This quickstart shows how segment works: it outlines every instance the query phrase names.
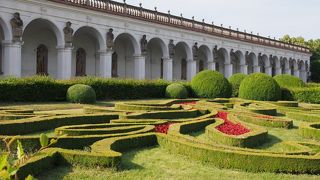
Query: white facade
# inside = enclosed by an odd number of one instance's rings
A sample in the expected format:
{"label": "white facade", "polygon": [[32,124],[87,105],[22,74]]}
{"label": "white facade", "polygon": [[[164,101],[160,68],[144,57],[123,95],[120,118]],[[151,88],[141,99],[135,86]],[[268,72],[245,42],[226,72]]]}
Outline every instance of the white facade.
{"label": "white facade", "polygon": [[[273,46],[271,40],[263,40],[263,42],[258,38],[259,43],[253,40],[257,37],[252,37],[250,42],[244,34],[244,39],[239,38],[244,33],[230,32],[226,36],[224,30],[211,28],[212,32],[220,30],[222,35],[216,35],[202,32],[209,28],[204,26],[201,31],[197,31],[195,25],[191,24],[193,28],[182,28],[173,25],[179,23],[168,15],[167,25],[165,18],[157,16],[157,12],[150,14],[144,13],[137,8],[130,8],[125,5],[112,6],[97,0],[62,0],[58,1],[42,0],[0,0],[0,39],[1,43],[0,50],[2,76],[30,76],[36,74],[37,47],[42,44],[48,48],[48,74],[54,78],[63,79],[70,79],[76,75],[76,53],[79,48],[83,48],[86,53],[86,75],[106,77],[112,77],[142,79],[154,79],[179,80],[183,79],[190,80],[199,70],[210,69],[219,71],[228,77],[236,73],[242,73],[249,74],[255,72],[262,72],[272,75],[288,73],[294,75],[306,81],[310,65],[310,52],[290,45],[283,45],[275,42]],[[10,22],[15,12],[19,12],[22,20],[24,21],[22,42],[12,42],[12,29]],[[64,29],[66,22],[71,22],[74,34],[72,47],[65,46]],[[106,35],[111,27],[115,36],[113,51],[107,50]],[[148,42],[146,55],[141,53],[140,41],[143,35],[146,35]],[[169,55],[168,45],[172,39],[175,45],[175,53],[173,57]],[[194,60],[193,49],[194,43],[198,43],[198,57]],[[114,54],[118,55],[116,65],[112,66],[112,58]],[[141,18],[129,17],[140,13]],[[158,23],[150,22],[150,18],[160,21]],[[237,38],[230,38],[234,33]],[[181,20],[181,27],[185,22]],[[108,13],[112,9],[112,13]]]}

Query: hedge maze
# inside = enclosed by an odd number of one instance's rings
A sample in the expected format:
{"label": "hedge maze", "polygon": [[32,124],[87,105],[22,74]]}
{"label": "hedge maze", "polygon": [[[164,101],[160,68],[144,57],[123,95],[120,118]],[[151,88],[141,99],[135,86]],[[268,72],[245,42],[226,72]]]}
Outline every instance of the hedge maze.
{"label": "hedge maze", "polygon": [[[31,158],[20,168],[17,174],[19,178],[24,178],[30,174],[36,176],[56,166],[65,165],[77,165],[85,167],[99,167],[120,169],[123,165],[122,156],[125,153],[134,149],[142,149],[148,147],[159,147],[164,148],[173,153],[181,154],[188,158],[203,162],[221,168],[236,169],[251,172],[260,172],[320,174],[320,106],[287,101],[271,102],[252,101],[233,98],[231,99],[221,99],[203,100],[199,99],[120,102],[108,107],[101,105],[85,105],[75,113],[71,110],[52,110],[46,111],[30,109],[23,109],[23,107],[5,107],[0,109],[0,138],[4,141],[10,141],[12,150],[16,149],[16,140],[20,141],[27,152],[31,153],[40,148],[39,135],[46,132],[50,139],[55,139],[57,142]],[[288,134],[299,138],[291,139],[286,139],[280,134]],[[277,142],[272,141],[277,138]]]}

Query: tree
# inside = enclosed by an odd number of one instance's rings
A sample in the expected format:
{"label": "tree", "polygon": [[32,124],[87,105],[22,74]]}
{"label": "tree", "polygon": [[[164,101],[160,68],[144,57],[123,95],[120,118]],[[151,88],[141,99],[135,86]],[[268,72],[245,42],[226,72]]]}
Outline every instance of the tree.
{"label": "tree", "polygon": [[320,39],[312,39],[307,41],[302,37],[290,37],[289,35],[285,35],[279,40],[281,41],[292,44],[300,45],[301,46],[305,46],[309,48],[312,54],[311,59],[310,57],[311,63],[311,68],[310,66],[311,76],[311,80],[316,82],[320,82],[320,43]]}

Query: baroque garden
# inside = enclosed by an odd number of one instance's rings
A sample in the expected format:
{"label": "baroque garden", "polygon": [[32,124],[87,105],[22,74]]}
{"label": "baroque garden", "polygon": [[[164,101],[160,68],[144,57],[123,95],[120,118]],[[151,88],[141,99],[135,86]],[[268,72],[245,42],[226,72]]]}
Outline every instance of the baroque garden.
{"label": "baroque garden", "polygon": [[308,82],[311,52],[308,48],[213,24],[164,13],[127,4],[100,0],[54,0],[36,1],[0,0],[0,69],[1,73],[0,86],[0,178],[5,179],[191,179],[295,179],[318,179],[320,172],[320,84]]}

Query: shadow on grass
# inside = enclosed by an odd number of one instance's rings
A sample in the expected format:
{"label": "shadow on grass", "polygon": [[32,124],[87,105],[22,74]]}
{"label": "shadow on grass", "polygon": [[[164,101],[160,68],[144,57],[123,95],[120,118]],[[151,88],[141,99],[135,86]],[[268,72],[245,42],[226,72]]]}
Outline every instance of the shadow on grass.
{"label": "shadow on grass", "polygon": [[144,169],[144,167],[137,164],[133,162],[133,160],[137,153],[139,153],[139,151],[148,150],[155,148],[155,146],[153,147],[146,148],[140,149],[134,149],[134,150],[123,153],[122,159],[121,161],[121,165],[119,170],[121,171],[132,170],[139,170]]}
{"label": "shadow on grass", "polygon": [[275,136],[270,134],[268,134],[267,139],[267,141],[263,144],[259,146],[253,148],[256,149],[266,149],[270,148],[276,144],[281,143],[282,141],[282,140]]}
{"label": "shadow on grass", "polygon": [[50,170],[51,171],[46,171],[41,174],[36,178],[39,180],[51,180],[64,179],[64,177],[73,171],[72,168],[72,166],[57,166],[57,167]]}

